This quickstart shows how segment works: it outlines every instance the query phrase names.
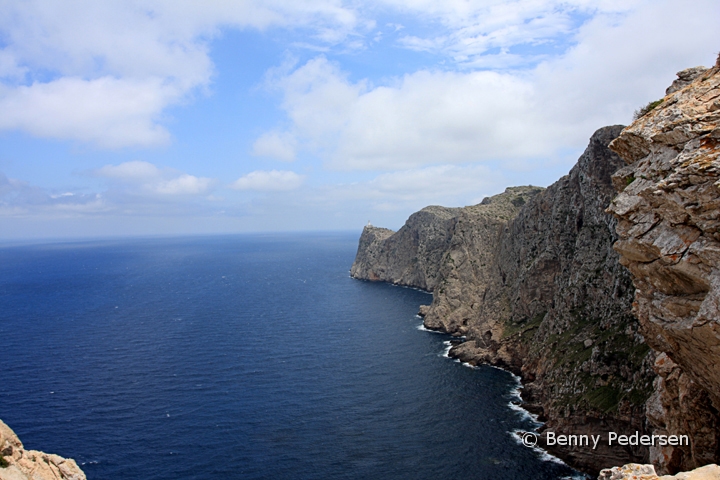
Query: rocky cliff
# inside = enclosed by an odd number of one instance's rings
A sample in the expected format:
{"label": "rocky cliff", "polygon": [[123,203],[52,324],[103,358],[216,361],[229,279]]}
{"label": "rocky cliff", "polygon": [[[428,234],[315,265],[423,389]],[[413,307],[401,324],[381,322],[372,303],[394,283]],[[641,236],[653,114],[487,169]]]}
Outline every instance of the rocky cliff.
{"label": "rocky cliff", "polygon": [[616,173],[613,179],[619,193],[607,210],[617,216],[619,240],[614,246],[621,256],[621,262],[631,272],[636,289],[634,310],[648,344],[661,354],[656,361],[657,378],[654,393],[648,404],[648,417],[655,430],[662,432],[692,432],[692,446],[683,449],[672,447],[651,450],[651,460],[672,470],[693,468],[717,460],[720,456],[720,276],[720,58],[713,69],[694,68],[678,73],[679,79],[655,107],[623,131],[610,146],[629,164]]}
{"label": "rocky cliff", "polygon": [[0,420],[0,480],[86,480],[86,476],[73,459],[66,459],[56,455],[33,450],[26,450],[16,434],[4,423]]}
{"label": "rocky cliff", "polygon": [[[505,367],[521,375],[525,382],[524,397],[531,408],[548,420],[548,427],[568,433],[587,433],[594,431],[644,429],[644,403],[652,389],[652,355],[638,332],[639,326],[631,311],[633,292],[630,276],[611,247],[616,238],[614,217],[604,211],[614,192],[610,176],[625,163],[607,146],[621,132],[621,125],[597,130],[572,172],[545,190],[532,187],[512,188],[473,207],[448,210],[442,220],[434,219],[435,227],[419,230],[415,213],[398,233],[367,228],[363,233],[352,274],[357,278],[403,283],[409,277],[400,272],[417,271],[414,262],[422,263],[434,280],[423,287],[433,291],[433,304],[424,310],[426,327],[468,337],[467,341],[453,348],[450,354],[470,363],[489,363]],[[555,452],[577,466],[596,473],[602,466],[648,460],[648,449],[604,449],[601,445],[597,452],[575,449]],[[429,250],[427,245],[437,245],[430,263],[420,252]],[[401,269],[395,252],[403,252]]]}
{"label": "rocky cliff", "polygon": [[662,474],[688,470],[719,460],[720,355],[720,165],[719,156],[720,64],[710,70],[698,67],[681,72],[662,100],[648,105],[630,127],[615,126],[598,129],[572,172],[545,190],[509,190],[478,205],[457,210],[431,207],[413,215],[398,233],[368,226],[363,233],[352,273],[353,277],[416,286],[433,292],[433,304],[421,309],[428,327],[467,338],[449,353],[472,364],[488,363],[504,367],[523,376],[525,404],[547,421],[545,429],[571,434],[616,431],[690,435],[691,446],[611,448],[601,444],[596,450],[565,448],[551,451],[575,466],[592,473],[611,465],[652,461]]}

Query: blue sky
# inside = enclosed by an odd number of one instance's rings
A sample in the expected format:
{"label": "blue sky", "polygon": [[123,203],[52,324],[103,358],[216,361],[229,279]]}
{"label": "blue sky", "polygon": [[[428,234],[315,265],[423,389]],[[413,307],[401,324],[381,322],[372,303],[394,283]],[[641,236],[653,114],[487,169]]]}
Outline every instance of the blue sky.
{"label": "blue sky", "polygon": [[595,129],[608,124],[629,123],[636,108],[661,96],[679,69],[713,63],[720,49],[720,4],[715,0],[688,2],[654,0],[476,1],[382,0],[367,2],[333,0],[281,1],[80,1],[0,1],[0,239],[311,230],[359,230],[366,222],[397,229],[411,213],[429,204],[453,206],[471,205],[512,185],[548,185],[569,171]]}

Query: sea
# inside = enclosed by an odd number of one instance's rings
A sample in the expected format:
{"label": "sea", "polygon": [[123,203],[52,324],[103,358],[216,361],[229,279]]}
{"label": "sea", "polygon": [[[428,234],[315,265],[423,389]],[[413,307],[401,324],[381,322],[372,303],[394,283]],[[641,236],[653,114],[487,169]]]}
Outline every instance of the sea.
{"label": "sea", "polygon": [[91,480],[266,479],[555,479],[575,477],[578,473],[540,451],[523,446],[514,431],[537,428],[537,422],[513,404],[518,402],[518,378],[493,367],[471,367],[447,357],[449,336],[423,330],[417,307],[431,302],[431,294],[413,289],[352,279],[348,272],[355,256],[359,232],[232,235],[202,237],[117,239],[0,246],[0,418],[13,428],[27,448],[74,458]]}

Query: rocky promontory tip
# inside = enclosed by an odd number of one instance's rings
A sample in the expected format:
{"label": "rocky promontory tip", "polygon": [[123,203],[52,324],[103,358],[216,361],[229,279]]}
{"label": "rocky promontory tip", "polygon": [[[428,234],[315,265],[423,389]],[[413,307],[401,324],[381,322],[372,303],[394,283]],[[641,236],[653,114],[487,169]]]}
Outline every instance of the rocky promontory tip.
{"label": "rocky promontory tip", "polygon": [[0,421],[0,480],[86,480],[86,476],[73,459],[68,459],[55,455],[33,450],[26,450],[16,434],[4,422]]}

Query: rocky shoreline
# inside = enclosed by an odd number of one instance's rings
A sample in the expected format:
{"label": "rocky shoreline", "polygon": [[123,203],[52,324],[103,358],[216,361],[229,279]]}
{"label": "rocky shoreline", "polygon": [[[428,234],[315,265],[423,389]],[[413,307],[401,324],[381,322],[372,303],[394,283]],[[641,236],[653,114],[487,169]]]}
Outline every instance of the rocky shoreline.
{"label": "rocky shoreline", "polygon": [[719,457],[720,366],[720,269],[720,162],[717,157],[720,143],[720,59],[713,69],[695,68],[681,72],[661,102],[628,127],[614,126],[599,129],[571,172],[546,189],[516,186],[475,206],[460,208],[428,207],[411,216],[398,232],[370,226],[364,228],[351,274],[355,278],[411,286],[433,291],[433,303],[421,309],[425,327],[468,338],[466,342],[453,346],[449,355],[472,364],[487,363],[505,368],[522,377],[525,406],[547,423],[543,430],[582,435],[608,431],[691,435],[689,446],[599,446],[597,450],[557,446],[548,450],[578,469],[594,474],[612,465],[652,463],[662,475],[718,462]]}

